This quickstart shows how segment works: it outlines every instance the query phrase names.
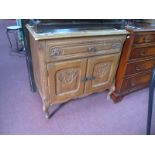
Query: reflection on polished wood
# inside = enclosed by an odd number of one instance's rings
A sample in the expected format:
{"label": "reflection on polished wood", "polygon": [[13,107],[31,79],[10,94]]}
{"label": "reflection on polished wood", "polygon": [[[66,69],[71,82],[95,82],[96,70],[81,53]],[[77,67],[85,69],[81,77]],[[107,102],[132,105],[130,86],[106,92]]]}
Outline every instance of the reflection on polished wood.
{"label": "reflection on polished wood", "polygon": [[114,101],[117,102],[121,100],[123,96],[124,96],[130,93],[148,86],[150,80],[152,69],[154,68],[155,64],[155,27],[147,25],[140,25],[142,26],[134,27],[128,27],[127,29],[130,33],[127,38],[124,45],[120,61],[118,69],[116,76],[115,89],[111,96]]}

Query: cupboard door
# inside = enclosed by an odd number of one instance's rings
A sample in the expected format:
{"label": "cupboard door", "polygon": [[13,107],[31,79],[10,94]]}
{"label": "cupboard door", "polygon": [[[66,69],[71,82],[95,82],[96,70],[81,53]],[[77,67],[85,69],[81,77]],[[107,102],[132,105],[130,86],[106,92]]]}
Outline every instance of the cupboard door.
{"label": "cupboard door", "polygon": [[48,73],[49,74],[48,79],[49,90],[50,98],[51,103],[60,103],[66,101],[70,99],[75,98],[83,94],[84,90],[84,84],[85,84],[82,80],[83,77],[85,77],[86,69],[86,64],[87,60],[85,59],[80,59],[82,60],[66,61],[58,63],[52,63],[47,65]]}
{"label": "cupboard door", "polygon": [[87,79],[85,91],[87,93],[96,92],[104,90],[110,88],[112,84],[115,74],[119,57],[119,54],[114,54],[112,55],[102,56],[98,56],[91,58],[88,59]]}

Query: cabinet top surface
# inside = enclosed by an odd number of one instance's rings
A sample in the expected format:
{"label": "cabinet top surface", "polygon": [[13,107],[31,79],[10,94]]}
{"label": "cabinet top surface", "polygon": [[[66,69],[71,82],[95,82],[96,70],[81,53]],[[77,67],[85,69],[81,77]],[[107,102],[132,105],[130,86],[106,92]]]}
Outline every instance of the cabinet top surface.
{"label": "cabinet top surface", "polygon": [[138,32],[146,32],[150,31],[151,32],[155,32],[155,25],[153,24],[138,24],[136,25],[128,26],[125,28],[129,31]]}
{"label": "cabinet top surface", "polygon": [[66,38],[76,37],[93,36],[116,35],[125,35],[129,33],[129,32],[124,29],[119,30],[117,29],[106,29],[92,30],[88,30],[84,29],[84,30],[66,29],[61,29],[53,30],[49,32],[45,33],[36,33],[33,27],[29,25],[26,25],[27,28],[30,33],[31,33],[35,40],[44,40],[49,39]]}

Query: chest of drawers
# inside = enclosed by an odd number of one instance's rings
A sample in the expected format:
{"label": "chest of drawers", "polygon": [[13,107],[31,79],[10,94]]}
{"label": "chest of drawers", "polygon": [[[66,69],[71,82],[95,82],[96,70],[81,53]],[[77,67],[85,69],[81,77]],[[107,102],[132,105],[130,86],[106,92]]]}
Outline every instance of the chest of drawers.
{"label": "chest of drawers", "polygon": [[155,65],[155,29],[148,27],[142,27],[140,28],[127,28],[127,30],[131,33],[127,36],[127,40],[125,42],[120,60],[119,66],[117,71],[115,83],[115,91],[112,93],[111,98],[116,102],[121,101],[122,97],[132,92],[143,88],[148,86],[150,79],[152,70]]}
{"label": "chest of drawers", "polygon": [[36,34],[30,26],[28,27],[30,34],[30,41],[32,56],[34,75],[35,80],[37,87],[39,93],[43,102],[43,110],[48,118],[48,109],[50,105],[63,103],[67,101],[94,93],[103,91],[107,89],[110,89],[113,84],[114,79],[120,56],[123,44],[126,37],[127,31],[123,30],[119,31],[114,30],[109,32],[105,31],[97,32],[92,31],[73,34],[53,35],[40,35]]}

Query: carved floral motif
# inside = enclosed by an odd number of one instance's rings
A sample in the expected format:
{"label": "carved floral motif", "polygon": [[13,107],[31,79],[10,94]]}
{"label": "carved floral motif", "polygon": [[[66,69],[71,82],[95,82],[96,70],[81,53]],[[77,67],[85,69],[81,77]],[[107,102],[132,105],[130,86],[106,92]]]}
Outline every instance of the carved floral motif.
{"label": "carved floral motif", "polygon": [[111,67],[111,63],[104,63],[102,64],[98,64],[95,68],[95,70],[96,76],[101,78],[102,77],[106,75],[109,71]]}
{"label": "carved floral motif", "polygon": [[73,80],[77,77],[79,72],[78,69],[73,68],[71,69],[66,69],[59,72],[57,76],[59,81],[60,81],[64,84],[70,83],[74,81]]}
{"label": "carved floral motif", "polygon": [[54,47],[50,49],[50,56],[59,56],[64,54],[64,53],[63,49],[56,47]]}

